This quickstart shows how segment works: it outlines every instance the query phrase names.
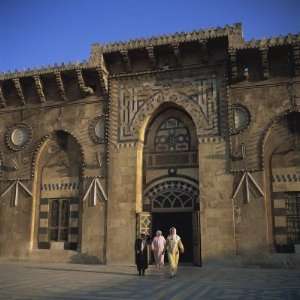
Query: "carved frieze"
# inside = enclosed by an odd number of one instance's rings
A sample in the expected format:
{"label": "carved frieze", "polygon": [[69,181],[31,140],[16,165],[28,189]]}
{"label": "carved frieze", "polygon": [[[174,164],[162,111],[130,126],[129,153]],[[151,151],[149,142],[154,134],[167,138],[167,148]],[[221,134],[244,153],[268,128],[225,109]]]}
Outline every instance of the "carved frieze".
{"label": "carved frieze", "polygon": [[184,83],[178,84],[171,84],[167,86],[154,86],[149,85],[146,87],[142,85],[131,87],[127,87],[121,84],[119,90],[119,142],[129,142],[137,139],[139,131],[148,117],[152,117],[154,112],[161,104],[166,103],[177,104],[186,110],[191,116],[196,125],[198,137],[203,136],[210,136],[218,134],[218,120],[217,116],[218,98],[218,90],[216,77],[205,79],[199,79]]}

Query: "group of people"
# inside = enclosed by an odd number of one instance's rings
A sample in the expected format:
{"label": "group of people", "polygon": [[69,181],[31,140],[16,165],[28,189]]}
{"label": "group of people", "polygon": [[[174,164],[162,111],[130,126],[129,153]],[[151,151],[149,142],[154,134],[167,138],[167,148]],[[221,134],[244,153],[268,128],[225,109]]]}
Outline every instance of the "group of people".
{"label": "group of people", "polygon": [[167,239],[165,239],[160,230],[156,230],[156,234],[151,243],[147,236],[143,233],[137,239],[135,245],[135,252],[136,262],[138,273],[141,276],[145,275],[145,271],[148,267],[148,245],[151,245],[151,249],[153,252],[156,268],[159,269],[164,265],[164,256],[167,252],[170,273],[170,277],[174,277],[176,275],[178,266],[179,258],[179,254],[184,252],[184,247],[181,240],[180,236],[176,234],[176,228],[171,226]]}

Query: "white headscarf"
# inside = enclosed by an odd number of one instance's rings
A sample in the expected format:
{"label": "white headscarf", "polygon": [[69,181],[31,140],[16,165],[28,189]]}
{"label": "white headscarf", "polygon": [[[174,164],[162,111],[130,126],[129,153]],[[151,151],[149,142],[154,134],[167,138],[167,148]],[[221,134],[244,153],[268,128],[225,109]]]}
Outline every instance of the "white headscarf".
{"label": "white headscarf", "polygon": [[171,236],[175,237],[177,235],[176,232],[176,228],[175,227],[171,227],[169,231]]}
{"label": "white headscarf", "polygon": [[157,230],[156,232],[156,236],[161,236],[162,235],[162,231],[161,230]]}

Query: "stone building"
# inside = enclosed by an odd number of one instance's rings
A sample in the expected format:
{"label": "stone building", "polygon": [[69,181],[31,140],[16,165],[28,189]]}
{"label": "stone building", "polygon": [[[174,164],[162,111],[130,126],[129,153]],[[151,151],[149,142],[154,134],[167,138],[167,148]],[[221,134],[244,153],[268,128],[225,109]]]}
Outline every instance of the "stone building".
{"label": "stone building", "polygon": [[0,257],[108,263],[130,263],[134,261],[133,248],[136,235],[143,231],[150,235],[160,228],[166,234],[169,226],[176,226],[187,250],[182,259],[198,265],[214,261],[233,261],[237,258],[254,261],[280,253],[299,252],[300,231],[300,35],[290,35],[260,40],[244,41],[240,23],[224,27],[103,45],[93,44],[88,62],[0,74]]}

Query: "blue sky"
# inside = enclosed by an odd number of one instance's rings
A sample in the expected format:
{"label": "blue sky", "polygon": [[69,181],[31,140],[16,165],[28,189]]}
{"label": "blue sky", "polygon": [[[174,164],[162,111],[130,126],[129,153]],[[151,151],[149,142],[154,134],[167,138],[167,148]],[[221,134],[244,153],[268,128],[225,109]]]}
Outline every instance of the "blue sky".
{"label": "blue sky", "polygon": [[0,72],[31,67],[39,67],[43,65],[88,59],[91,44],[97,42],[101,43],[162,34],[219,26],[239,22],[243,22],[244,35],[246,39],[267,37],[283,34],[300,32],[300,0],[177,0],[20,0],[0,0]]}

